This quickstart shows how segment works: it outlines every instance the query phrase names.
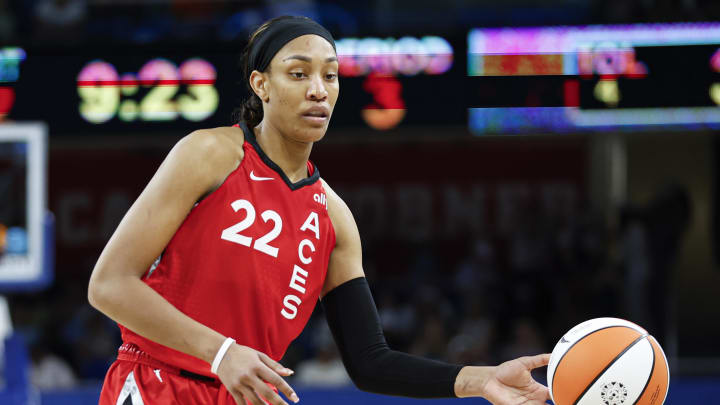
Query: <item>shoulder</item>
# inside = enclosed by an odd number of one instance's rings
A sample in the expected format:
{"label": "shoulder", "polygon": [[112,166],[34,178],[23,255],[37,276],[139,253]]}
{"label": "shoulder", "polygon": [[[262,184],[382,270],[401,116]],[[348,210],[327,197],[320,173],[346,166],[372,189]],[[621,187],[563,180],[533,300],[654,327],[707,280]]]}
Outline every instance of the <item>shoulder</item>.
{"label": "shoulder", "polygon": [[244,140],[244,134],[240,128],[232,127],[217,127],[219,128],[202,129],[194,131],[180,140],[177,144],[175,148],[181,148],[188,152],[192,152],[199,157],[208,158],[214,158],[224,160],[242,159],[244,153],[242,147]]}
{"label": "shoulder", "polygon": [[331,218],[334,216],[347,214],[351,215],[350,209],[344,201],[329,185],[323,178],[320,178],[320,181],[326,194],[328,203],[328,211]]}
{"label": "shoulder", "polygon": [[320,180],[326,193],[328,204],[328,214],[333,225],[338,241],[345,236],[351,236],[358,232],[351,210],[344,201],[328,184],[322,177]]}
{"label": "shoulder", "polygon": [[189,179],[201,180],[211,188],[221,184],[228,175],[239,166],[244,156],[243,147],[244,136],[241,129],[233,127],[218,127],[220,128],[202,129],[194,131],[177,142],[168,156],[168,160],[175,165],[182,165],[185,173],[189,174]]}

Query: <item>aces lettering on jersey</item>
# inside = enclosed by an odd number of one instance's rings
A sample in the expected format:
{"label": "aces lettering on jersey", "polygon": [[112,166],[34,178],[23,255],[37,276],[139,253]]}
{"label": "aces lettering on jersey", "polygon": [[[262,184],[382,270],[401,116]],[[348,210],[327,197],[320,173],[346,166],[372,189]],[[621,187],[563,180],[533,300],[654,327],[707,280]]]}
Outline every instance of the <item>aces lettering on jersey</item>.
{"label": "aces lettering on jersey", "polygon": [[[283,300],[283,308],[280,313],[287,319],[291,320],[297,316],[298,308],[301,304],[303,300],[297,294],[304,295],[306,291],[305,286],[308,274],[303,268],[296,264],[294,266],[290,281],[289,286],[293,291],[285,296]],[[306,238],[301,241],[298,246],[298,258],[302,264],[308,265],[312,262],[312,254],[316,249],[311,239]],[[319,241],[320,239],[319,221],[318,214],[313,211],[309,215],[299,230],[308,233]]]}
{"label": "aces lettering on jersey", "polygon": [[[312,237],[319,242],[320,238],[319,215],[312,210],[299,230],[308,234],[308,238],[303,239],[298,243],[297,253],[300,264],[294,264],[288,287],[292,290],[284,298],[281,313],[286,319],[292,320],[297,316],[298,308],[302,303],[302,297],[306,291],[307,278],[309,274],[301,265],[310,265],[313,259],[312,255],[316,250]],[[243,220],[223,230],[221,235],[221,239],[249,247],[268,255],[277,258],[280,250],[271,244],[281,233],[283,221],[279,214],[272,210],[263,211],[260,216],[264,222],[273,222],[273,227],[271,231],[254,241],[251,237],[241,234],[255,222],[256,216],[256,211],[254,206],[250,201],[241,199],[233,202],[231,206],[235,212],[242,212],[246,215]],[[316,202],[326,206],[325,194],[317,195]]]}

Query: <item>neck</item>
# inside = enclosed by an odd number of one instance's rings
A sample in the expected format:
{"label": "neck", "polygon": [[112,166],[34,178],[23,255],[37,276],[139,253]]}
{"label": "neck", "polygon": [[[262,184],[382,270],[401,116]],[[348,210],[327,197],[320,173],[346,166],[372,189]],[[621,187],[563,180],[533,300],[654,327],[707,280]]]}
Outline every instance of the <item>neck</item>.
{"label": "neck", "polygon": [[291,139],[283,134],[267,122],[264,119],[257,127],[253,128],[257,141],[263,151],[273,162],[279,166],[290,181],[294,183],[308,177],[307,168],[307,162],[309,158],[313,143],[311,142],[302,142]]}

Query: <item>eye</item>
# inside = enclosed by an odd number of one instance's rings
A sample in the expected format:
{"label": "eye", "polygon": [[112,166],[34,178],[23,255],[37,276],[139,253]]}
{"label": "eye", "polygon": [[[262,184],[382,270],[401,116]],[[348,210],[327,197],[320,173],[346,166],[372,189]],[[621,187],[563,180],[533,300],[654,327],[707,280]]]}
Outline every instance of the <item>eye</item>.
{"label": "eye", "polygon": [[301,79],[305,77],[305,73],[301,72],[291,72],[290,74],[293,78],[297,79]]}
{"label": "eye", "polygon": [[326,73],[326,80],[327,80],[331,81],[336,79],[337,78],[337,74],[332,73],[328,73],[327,75]]}

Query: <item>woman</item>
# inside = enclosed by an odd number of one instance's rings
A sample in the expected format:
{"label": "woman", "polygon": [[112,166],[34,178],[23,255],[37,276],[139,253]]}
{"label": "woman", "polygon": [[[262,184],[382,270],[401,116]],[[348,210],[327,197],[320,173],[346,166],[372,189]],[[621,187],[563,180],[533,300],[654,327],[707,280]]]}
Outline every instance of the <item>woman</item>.
{"label": "woman", "polygon": [[494,367],[460,367],[390,351],[384,339],[377,312],[362,269],[359,234],[349,209],[320,177],[317,169],[308,159],[313,144],[323,138],[339,93],[337,57],[333,37],[317,23],[302,17],[279,17],[264,24],[251,37],[244,55],[245,77],[253,95],[243,106],[239,126],[196,131],[178,142],[120,224],[101,255],[90,279],[89,301],[121,325],[124,343],[105,380],[100,404],[255,404],[286,404],[277,391],[296,403],[300,398],[283,379],[293,373],[278,363],[291,341],[301,332],[320,297],[349,375],[361,389],[393,395],[420,397],[453,397],[482,396],[497,404],[543,404],[548,397],[548,389],[532,380],[529,370],[548,364],[547,354],[519,359]]}

